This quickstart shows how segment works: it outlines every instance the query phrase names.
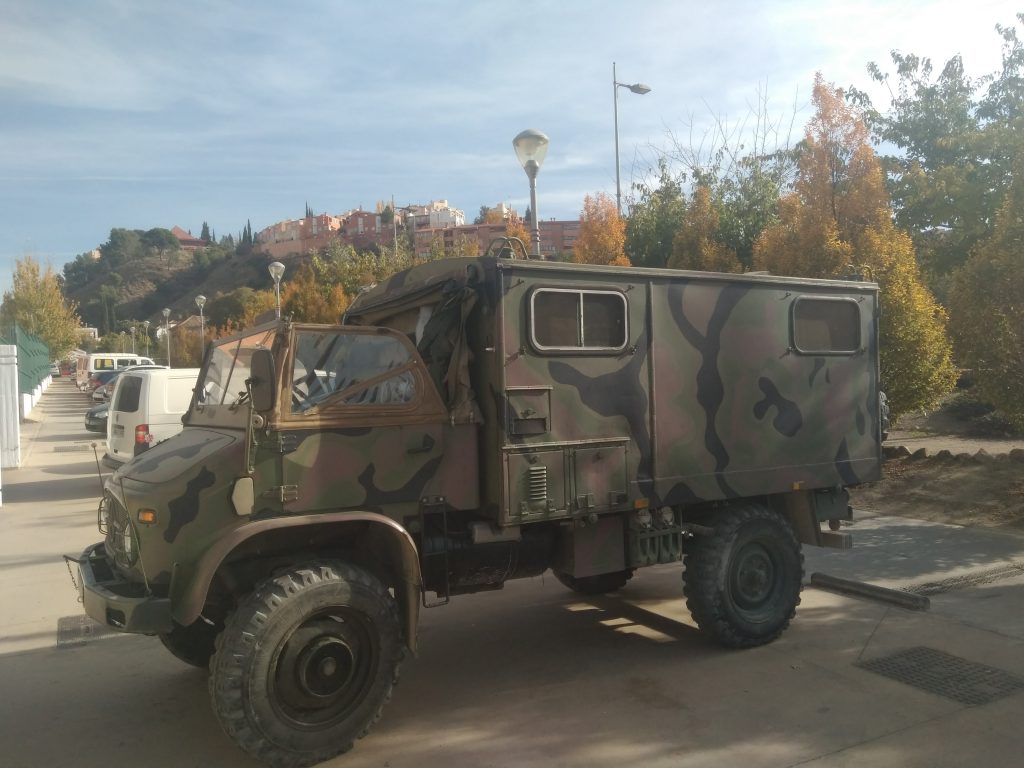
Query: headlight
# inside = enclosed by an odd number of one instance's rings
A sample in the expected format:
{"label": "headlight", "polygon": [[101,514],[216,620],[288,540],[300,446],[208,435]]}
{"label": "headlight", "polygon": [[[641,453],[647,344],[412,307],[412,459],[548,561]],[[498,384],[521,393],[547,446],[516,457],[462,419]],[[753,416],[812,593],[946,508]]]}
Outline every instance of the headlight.
{"label": "headlight", "polygon": [[123,542],[122,546],[125,558],[128,564],[133,564],[135,560],[133,533],[130,522],[126,522],[122,531]]}

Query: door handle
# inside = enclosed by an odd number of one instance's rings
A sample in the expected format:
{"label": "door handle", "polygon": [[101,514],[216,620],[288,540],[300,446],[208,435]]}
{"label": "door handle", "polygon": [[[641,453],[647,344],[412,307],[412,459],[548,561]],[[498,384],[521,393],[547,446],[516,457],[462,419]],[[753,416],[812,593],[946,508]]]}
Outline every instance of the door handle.
{"label": "door handle", "polygon": [[411,454],[428,453],[435,447],[435,440],[428,434],[424,434],[421,445],[408,448],[406,453]]}

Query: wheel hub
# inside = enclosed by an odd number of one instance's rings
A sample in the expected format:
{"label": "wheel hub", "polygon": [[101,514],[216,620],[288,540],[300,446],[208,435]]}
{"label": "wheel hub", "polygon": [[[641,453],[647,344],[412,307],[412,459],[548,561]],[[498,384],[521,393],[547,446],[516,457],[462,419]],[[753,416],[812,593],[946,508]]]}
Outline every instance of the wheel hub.
{"label": "wheel hub", "polygon": [[738,553],[734,567],[733,590],[736,603],[745,608],[757,607],[766,601],[771,595],[775,579],[775,566],[768,552],[761,545],[751,544]]}
{"label": "wheel hub", "polygon": [[300,686],[304,692],[316,697],[329,697],[341,690],[351,681],[356,664],[354,652],[343,638],[335,636],[321,636],[308,643],[299,655],[297,670]]}

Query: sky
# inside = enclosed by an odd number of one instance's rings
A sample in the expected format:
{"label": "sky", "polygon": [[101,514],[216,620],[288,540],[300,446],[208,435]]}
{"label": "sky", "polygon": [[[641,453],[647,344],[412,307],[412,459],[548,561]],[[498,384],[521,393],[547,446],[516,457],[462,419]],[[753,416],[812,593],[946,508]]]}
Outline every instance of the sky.
{"label": "sky", "polygon": [[219,236],[302,216],[307,202],[317,212],[339,213],[393,198],[399,206],[444,199],[473,219],[481,206],[507,202],[523,213],[529,202],[529,183],[510,142],[524,128],[543,130],[551,142],[537,180],[540,218],[578,218],[585,194],[615,194],[613,61],[620,83],[646,83],[652,91],[643,96],[618,88],[619,148],[623,194],[674,144],[710,146],[715,125],[738,129],[760,103],[793,142],[803,133],[815,71],[837,86],[868,89],[880,106],[886,94],[871,88],[865,65],[872,60],[887,68],[892,50],[930,57],[939,64],[958,53],[974,78],[998,70],[1001,50],[995,24],[1012,25],[1020,7],[1004,0],[774,0],[703,2],[688,0],[521,0],[350,2],[312,1],[0,0],[0,291],[9,289],[15,260],[28,254],[59,271],[67,261],[106,242],[111,228],[183,227],[198,235],[205,220]]}

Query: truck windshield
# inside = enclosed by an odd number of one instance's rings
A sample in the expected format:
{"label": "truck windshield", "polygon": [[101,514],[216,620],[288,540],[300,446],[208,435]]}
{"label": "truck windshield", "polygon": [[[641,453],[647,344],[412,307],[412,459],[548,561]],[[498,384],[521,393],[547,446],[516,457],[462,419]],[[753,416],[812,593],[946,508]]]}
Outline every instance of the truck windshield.
{"label": "truck windshield", "polygon": [[258,348],[270,348],[274,335],[274,331],[263,331],[217,345],[213,348],[210,359],[197,390],[197,402],[202,406],[232,405],[241,401],[246,393],[246,380],[250,374],[250,368],[253,351]]}
{"label": "truck windshield", "polygon": [[323,404],[327,406],[406,405],[416,397],[415,379],[410,371],[414,361],[410,352],[397,338],[377,333],[308,330],[296,333],[292,376],[291,413],[305,413]]}

